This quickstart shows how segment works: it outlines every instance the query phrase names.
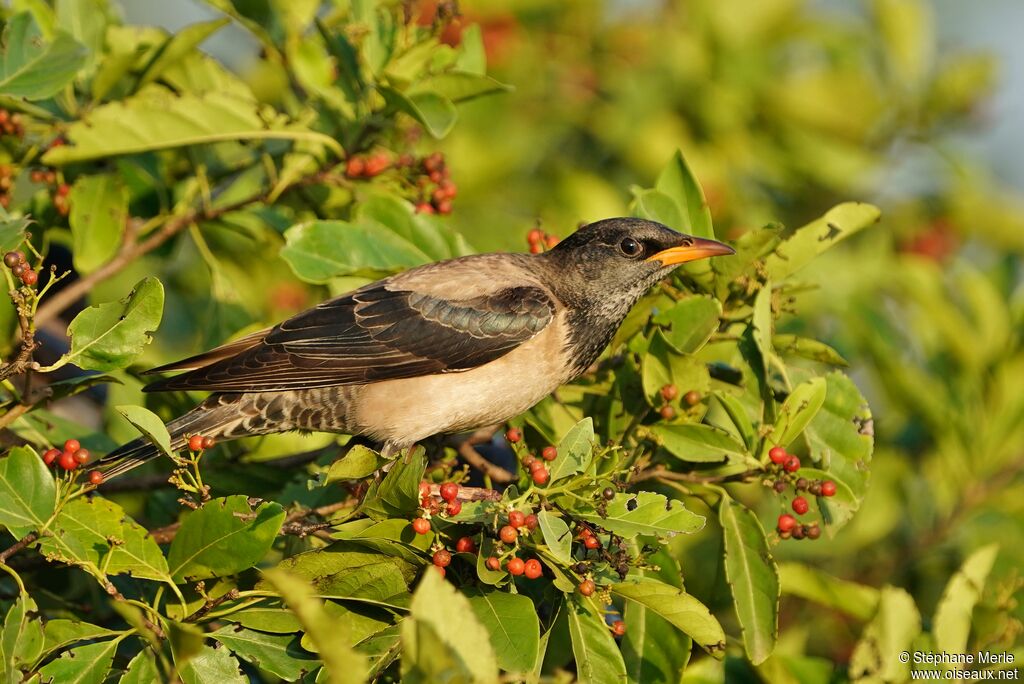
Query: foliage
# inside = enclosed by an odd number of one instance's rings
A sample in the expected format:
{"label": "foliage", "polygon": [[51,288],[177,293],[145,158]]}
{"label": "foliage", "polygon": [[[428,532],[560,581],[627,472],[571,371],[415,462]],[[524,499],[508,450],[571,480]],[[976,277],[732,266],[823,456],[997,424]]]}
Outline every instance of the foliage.
{"label": "foliage", "polygon": [[[971,235],[970,209],[984,203],[993,225],[981,248],[1019,247],[1008,202],[992,206],[977,180],[938,202],[952,227],[914,228],[937,210],[921,197],[897,202],[883,232],[866,183],[898,141],[937,135],[975,106],[988,65],[982,58],[936,56],[922,4],[880,1],[853,24],[828,20],[788,2],[701,1],[596,27],[584,2],[496,4],[478,17],[454,17],[450,5],[209,1],[225,17],[169,33],[121,23],[110,9],[82,14],[74,3],[17,3],[5,11],[0,83],[2,113],[0,247],[21,250],[38,281],[4,267],[13,306],[0,308],[9,360],[1,368],[6,454],[0,461],[0,522],[8,539],[0,561],[0,659],[8,682],[38,673],[38,681],[365,681],[497,681],[501,678],[653,681],[758,676],[770,682],[906,678],[900,650],[1008,648],[1017,635],[1016,581],[1004,567],[1022,552],[976,541],[980,524],[1020,524],[1006,480],[1020,476],[1024,405],[1012,382],[1022,372],[1019,254],[1011,253],[987,273],[921,246],[920,235]],[[323,298],[411,266],[518,241],[524,210],[559,226],[627,211],[694,234],[732,240],[735,257],[688,265],[640,300],[595,368],[510,423],[514,465],[475,473],[471,441],[438,438],[393,462],[345,437],[280,435],[173,454],[164,424],[198,398],[140,394],[140,370],[261,328]],[[40,456],[70,438],[99,453],[141,433],[165,452],[151,472],[97,488],[76,470],[48,469]],[[245,28],[262,53],[249,75],[232,72],[197,47],[229,23]],[[507,53],[518,32],[576,27],[593,52],[572,39]],[[42,365],[33,355],[63,320],[70,340]],[[798,495],[812,500],[794,534],[777,516]],[[538,578],[509,573],[513,558],[540,562]],[[66,408],[85,395],[99,410],[92,421]],[[515,513],[538,518],[501,541]],[[795,470],[773,460],[773,446],[800,460]],[[815,58],[798,69],[784,58],[800,49]],[[531,459],[550,469],[544,485],[531,478]],[[457,500],[441,496],[447,482],[461,482]],[[93,304],[64,321],[82,297]],[[549,160],[568,154],[577,170]]]}

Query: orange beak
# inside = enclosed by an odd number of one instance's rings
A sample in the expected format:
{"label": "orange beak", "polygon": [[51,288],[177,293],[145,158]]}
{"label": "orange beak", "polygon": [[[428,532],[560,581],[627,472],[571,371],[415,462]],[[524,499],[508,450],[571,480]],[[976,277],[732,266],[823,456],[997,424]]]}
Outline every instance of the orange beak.
{"label": "orange beak", "polygon": [[661,262],[663,266],[669,266],[714,256],[735,254],[735,250],[727,245],[717,241],[693,236],[690,243],[669,248],[656,253],[646,259],[649,261],[656,260]]}

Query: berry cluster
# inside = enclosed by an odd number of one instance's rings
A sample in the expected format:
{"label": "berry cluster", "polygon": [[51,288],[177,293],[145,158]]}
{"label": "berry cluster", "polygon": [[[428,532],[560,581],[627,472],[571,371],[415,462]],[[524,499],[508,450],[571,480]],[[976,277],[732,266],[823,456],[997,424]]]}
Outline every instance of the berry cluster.
{"label": "berry cluster", "polygon": [[38,281],[38,274],[28,263],[24,254],[20,251],[12,251],[4,254],[3,261],[6,266],[11,269],[13,275],[20,280],[25,285],[31,287],[36,285]]}
{"label": "berry cluster", "polygon": [[[837,490],[836,482],[829,480],[810,480],[797,474],[802,466],[799,457],[789,453],[781,446],[776,446],[769,450],[769,459],[778,478],[773,481],[765,482],[778,493],[784,493],[791,483],[797,494],[792,500],[790,505],[796,516],[803,516],[810,511],[810,502],[800,493],[806,492],[818,497],[833,497]],[[776,531],[782,539],[817,539],[822,535],[819,523],[801,524],[795,516],[784,512],[778,517]]]}
{"label": "berry cluster", "polygon": [[[507,523],[498,530],[498,539],[504,544],[516,546],[521,535],[528,536],[539,527],[539,521],[536,515],[531,512],[527,513],[517,510],[510,510],[507,515]],[[514,550],[505,563],[505,570],[512,576],[524,576],[528,579],[537,579],[543,575],[543,567],[538,559],[530,558],[525,560],[517,556]],[[501,560],[496,556],[490,556],[485,563],[487,568],[496,571],[501,569]]]}
{"label": "berry cluster", "polygon": [[462,501],[458,498],[460,486],[453,482],[444,482],[439,489],[439,494],[444,503],[435,501],[430,492],[430,485],[426,482],[421,482],[419,488],[421,508],[424,514],[412,521],[412,527],[415,532],[421,535],[426,534],[431,531],[430,516],[443,513],[447,517],[457,516],[462,510]]}
{"label": "berry cluster", "polygon": [[[557,448],[549,445],[541,449],[541,456],[540,460],[533,453],[526,453],[522,455],[522,464],[530,473],[531,478],[536,485],[544,485],[549,481],[550,473],[546,463],[556,460],[558,456]],[[516,445],[522,442],[523,438],[522,429],[515,427],[510,427],[505,434],[505,440],[512,445]]]}
{"label": "berry cluster", "polygon": [[450,180],[450,171],[446,164],[443,154],[439,152],[434,152],[421,160],[419,166],[422,173],[416,180],[416,184],[420,191],[420,198],[416,205],[416,209],[418,213],[432,214],[436,213],[444,215],[450,214],[452,210],[452,200],[457,196],[457,186]]}
{"label": "berry cluster", "polygon": [[14,168],[9,165],[5,164],[0,166],[0,205],[5,209],[9,208],[12,198],[10,192],[14,182]]}
{"label": "berry cluster", "polygon": [[[676,409],[672,404],[679,396],[679,391],[676,385],[669,384],[662,387],[659,391],[659,395],[664,403],[659,409],[659,415],[664,420],[672,420],[676,415]],[[681,402],[686,404],[687,408],[692,408],[702,401],[702,396],[697,390],[690,390],[682,396]]]}
{"label": "berry cluster", "polygon": [[52,169],[33,169],[30,173],[30,180],[35,183],[44,184],[50,187],[51,191],[51,199],[55,209],[61,216],[67,216],[70,211],[69,196],[71,188],[67,183],[59,182],[56,172]]}
{"label": "berry cluster", "polygon": [[[62,470],[69,472],[76,470],[89,461],[91,454],[87,449],[83,448],[77,439],[69,439],[63,444],[63,449],[52,448],[42,453],[42,460],[48,466],[58,465]],[[103,474],[97,470],[91,470],[88,475],[89,482],[94,485],[100,485],[103,481]]]}
{"label": "berry cluster", "polygon": [[527,233],[527,242],[529,246],[529,250],[531,254],[537,254],[543,251],[554,248],[560,241],[557,236],[545,233],[538,228],[534,228]]}
{"label": "berry cluster", "polygon": [[25,131],[22,116],[18,113],[13,113],[6,109],[0,107],[0,134],[7,136],[14,136],[18,138],[24,137]]}
{"label": "berry cluster", "polygon": [[372,178],[381,174],[392,166],[392,161],[386,152],[377,152],[372,154],[353,156],[346,161],[345,176],[351,179],[365,179]]}
{"label": "berry cluster", "polygon": [[197,435],[191,435],[187,443],[189,450],[193,452],[199,452],[211,449],[215,444],[214,437]]}

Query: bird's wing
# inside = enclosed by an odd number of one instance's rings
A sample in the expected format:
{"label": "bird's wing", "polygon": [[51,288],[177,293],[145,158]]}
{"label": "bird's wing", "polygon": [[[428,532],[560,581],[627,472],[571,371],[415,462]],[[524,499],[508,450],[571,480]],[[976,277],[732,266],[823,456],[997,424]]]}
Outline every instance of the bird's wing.
{"label": "bird's wing", "polygon": [[[226,358],[216,353],[209,364],[147,386],[145,391],[204,390],[223,392],[277,391],[352,384],[472,369],[501,357],[544,329],[553,318],[555,305],[550,295],[538,286],[509,287],[486,294],[457,300],[410,290],[390,289],[385,281],[321,304],[276,326],[250,346],[239,345],[239,352]],[[192,368],[201,357],[171,365]]]}

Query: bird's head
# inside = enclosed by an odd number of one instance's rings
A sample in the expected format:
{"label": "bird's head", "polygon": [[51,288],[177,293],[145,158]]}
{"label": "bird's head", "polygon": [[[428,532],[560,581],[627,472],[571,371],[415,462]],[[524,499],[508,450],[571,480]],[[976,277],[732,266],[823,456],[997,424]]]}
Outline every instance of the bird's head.
{"label": "bird's head", "polygon": [[596,313],[595,308],[610,317],[624,316],[630,307],[654,284],[682,263],[713,256],[733,254],[735,250],[724,244],[713,240],[681,234],[659,223],[637,218],[612,218],[588,224],[563,240],[552,250],[539,256],[558,273],[557,280],[569,289],[561,294]]}

